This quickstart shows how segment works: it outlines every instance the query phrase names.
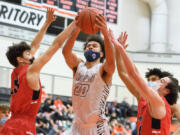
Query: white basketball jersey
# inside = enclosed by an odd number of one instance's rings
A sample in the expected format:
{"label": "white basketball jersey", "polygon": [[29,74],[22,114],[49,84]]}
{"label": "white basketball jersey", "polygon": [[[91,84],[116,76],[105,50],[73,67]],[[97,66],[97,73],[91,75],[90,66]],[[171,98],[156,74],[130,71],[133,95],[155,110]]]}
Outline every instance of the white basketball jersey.
{"label": "white basketball jersey", "polygon": [[105,82],[103,81],[99,72],[99,70],[102,64],[98,64],[89,69],[86,67],[84,62],[81,62],[78,66],[76,73],[73,80],[72,97],[73,108],[74,114],[75,115],[74,119],[76,123],[85,124],[97,123],[100,122],[100,123],[106,121],[105,112],[105,110],[106,100],[109,94],[109,88]]}

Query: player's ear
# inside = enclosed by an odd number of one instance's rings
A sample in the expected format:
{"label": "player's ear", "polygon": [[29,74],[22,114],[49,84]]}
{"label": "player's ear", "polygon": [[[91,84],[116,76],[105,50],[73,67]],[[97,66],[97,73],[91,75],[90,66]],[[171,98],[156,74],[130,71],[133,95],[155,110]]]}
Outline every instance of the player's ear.
{"label": "player's ear", "polygon": [[167,89],[165,91],[167,96],[170,92],[170,91],[171,90]]}
{"label": "player's ear", "polygon": [[22,63],[23,62],[23,58],[19,57],[16,58],[16,59],[18,63]]}

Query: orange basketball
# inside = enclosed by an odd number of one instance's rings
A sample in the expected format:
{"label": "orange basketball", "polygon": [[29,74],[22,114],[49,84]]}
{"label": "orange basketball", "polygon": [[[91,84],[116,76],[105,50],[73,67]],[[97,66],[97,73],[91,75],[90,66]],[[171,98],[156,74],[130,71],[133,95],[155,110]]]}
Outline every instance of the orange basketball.
{"label": "orange basketball", "polygon": [[100,12],[96,9],[91,7],[88,7],[84,9],[79,13],[78,20],[79,23],[77,24],[84,33],[89,34],[94,34],[98,32],[100,30],[96,27],[95,26],[96,15],[100,14],[98,13]]}

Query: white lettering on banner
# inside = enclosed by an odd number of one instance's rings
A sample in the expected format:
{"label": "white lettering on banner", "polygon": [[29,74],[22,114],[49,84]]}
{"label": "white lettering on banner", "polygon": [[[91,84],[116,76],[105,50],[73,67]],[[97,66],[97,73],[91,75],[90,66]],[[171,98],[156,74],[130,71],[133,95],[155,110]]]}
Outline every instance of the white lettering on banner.
{"label": "white lettering on banner", "polygon": [[0,22],[10,24],[17,26],[23,27],[36,30],[40,30],[40,29],[44,23],[46,19],[46,13],[44,12],[33,9],[28,8],[12,4],[11,4],[4,2],[0,2]]}

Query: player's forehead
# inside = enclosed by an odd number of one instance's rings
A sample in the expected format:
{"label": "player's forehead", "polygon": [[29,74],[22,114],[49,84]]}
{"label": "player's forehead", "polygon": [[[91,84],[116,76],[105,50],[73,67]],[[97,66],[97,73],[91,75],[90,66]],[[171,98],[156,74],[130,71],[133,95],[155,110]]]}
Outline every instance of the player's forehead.
{"label": "player's forehead", "polygon": [[150,75],[148,78],[149,81],[153,81],[160,80],[160,77],[157,75]]}
{"label": "player's forehead", "polygon": [[89,41],[86,46],[95,45],[100,47],[100,43],[96,41]]}
{"label": "player's forehead", "polygon": [[8,113],[10,111],[6,109],[3,109],[1,110],[0,111],[1,115],[3,113]]}
{"label": "player's forehead", "polygon": [[168,77],[164,77],[160,79],[160,82],[163,83],[170,83],[171,81],[172,80]]}
{"label": "player's forehead", "polygon": [[26,50],[22,53],[24,54],[28,54],[31,53],[30,50]]}

